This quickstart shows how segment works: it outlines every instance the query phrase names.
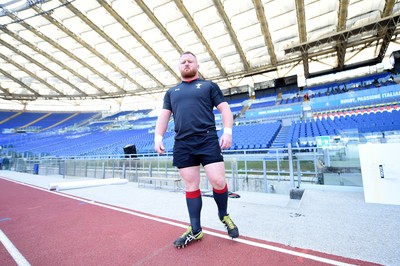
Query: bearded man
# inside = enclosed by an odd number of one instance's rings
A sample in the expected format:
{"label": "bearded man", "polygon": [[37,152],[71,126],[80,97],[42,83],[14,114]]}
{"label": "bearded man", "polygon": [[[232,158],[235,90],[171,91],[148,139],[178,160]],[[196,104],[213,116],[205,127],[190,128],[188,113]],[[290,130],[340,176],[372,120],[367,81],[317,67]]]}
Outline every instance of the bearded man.
{"label": "bearded man", "polygon": [[[163,136],[167,129],[169,118],[173,115],[176,133],[173,151],[173,165],[177,167],[185,185],[187,206],[190,220],[190,227],[178,238],[174,242],[175,247],[181,248],[193,241],[202,239],[203,235],[200,218],[202,206],[202,201],[200,187],[200,165],[202,165],[209,181],[213,188],[213,196],[218,209],[218,217],[225,226],[230,237],[236,239],[239,235],[239,231],[227,212],[228,200],[228,189],[225,174],[224,160],[221,150],[230,148],[232,144],[232,134],[233,118],[231,110],[218,85],[210,81],[200,79],[198,75],[199,66],[196,56],[190,52],[185,52],[180,56],[179,66],[182,82],[168,90],[164,97],[163,108],[157,120],[155,132],[155,151],[162,155],[165,151]],[[221,114],[224,130],[220,140],[218,138],[213,110],[215,106]]]}

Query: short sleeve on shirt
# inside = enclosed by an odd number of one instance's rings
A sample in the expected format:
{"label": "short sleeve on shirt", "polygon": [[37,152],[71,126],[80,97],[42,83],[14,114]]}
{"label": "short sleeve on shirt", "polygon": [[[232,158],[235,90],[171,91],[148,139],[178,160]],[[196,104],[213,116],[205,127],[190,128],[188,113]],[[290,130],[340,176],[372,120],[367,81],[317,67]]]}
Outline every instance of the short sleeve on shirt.
{"label": "short sleeve on shirt", "polygon": [[163,103],[163,109],[166,109],[172,111],[171,101],[170,98],[170,94],[168,90],[164,96]]}
{"label": "short sleeve on shirt", "polygon": [[218,106],[221,103],[226,101],[224,97],[222,92],[219,87],[216,83],[211,82],[212,86],[211,95],[211,97],[213,101],[214,106]]}

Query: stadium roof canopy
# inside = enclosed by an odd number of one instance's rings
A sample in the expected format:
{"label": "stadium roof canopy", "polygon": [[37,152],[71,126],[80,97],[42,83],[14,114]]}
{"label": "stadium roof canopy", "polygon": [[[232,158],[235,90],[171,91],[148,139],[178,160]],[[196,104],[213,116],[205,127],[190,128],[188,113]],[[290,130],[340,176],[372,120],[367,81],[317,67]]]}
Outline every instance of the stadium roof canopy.
{"label": "stadium roof canopy", "polygon": [[200,73],[203,78],[214,80],[224,89],[246,84],[252,86],[256,83],[290,75],[305,79],[317,74],[344,70],[359,65],[378,64],[398,47],[400,24],[400,1],[393,0],[198,0],[4,0],[0,2],[0,99],[27,102],[39,99],[102,99],[159,94],[180,81],[177,67],[180,54],[186,50],[196,54],[200,63]]}

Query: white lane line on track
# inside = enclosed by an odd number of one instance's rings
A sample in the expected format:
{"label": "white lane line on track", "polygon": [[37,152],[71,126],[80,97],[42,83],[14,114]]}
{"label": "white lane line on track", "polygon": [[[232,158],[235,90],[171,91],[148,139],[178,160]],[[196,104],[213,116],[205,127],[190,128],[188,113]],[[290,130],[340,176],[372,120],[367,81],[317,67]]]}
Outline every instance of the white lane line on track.
{"label": "white lane line on track", "polygon": [[[65,197],[77,200],[102,207],[133,215],[143,218],[183,228],[187,230],[187,225],[185,225],[175,222],[163,219],[140,213],[130,210],[128,210],[114,206],[112,206],[91,200],[84,199],[74,196],[52,191],[25,183],[6,178],[0,177],[6,180],[17,183],[40,190],[50,193],[56,194]],[[335,260],[295,251],[267,244],[259,243],[254,241],[237,238],[231,240],[238,242],[248,245],[266,249],[290,255],[304,258],[328,264],[341,266],[345,266],[356,265]],[[206,230],[203,230],[204,233],[218,237],[226,239],[232,239],[225,234],[222,234]]]}
{"label": "white lane line on track", "polygon": [[9,253],[17,264],[17,265],[22,266],[30,266],[30,264],[25,258],[18,250],[14,245],[3,232],[4,231],[0,230],[0,241],[4,246]]}

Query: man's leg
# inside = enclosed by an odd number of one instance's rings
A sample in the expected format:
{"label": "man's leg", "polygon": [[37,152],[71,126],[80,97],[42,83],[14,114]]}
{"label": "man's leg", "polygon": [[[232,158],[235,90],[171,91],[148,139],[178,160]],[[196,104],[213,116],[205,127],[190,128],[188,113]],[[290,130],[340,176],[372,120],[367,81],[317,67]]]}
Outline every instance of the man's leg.
{"label": "man's leg", "polygon": [[186,201],[189,215],[190,219],[190,223],[192,228],[193,233],[195,234],[201,231],[201,221],[200,219],[201,217],[202,201],[200,189],[199,189],[195,191],[186,191]]}
{"label": "man's leg", "polygon": [[213,187],[213,196],[218,208],[218,215],[220,219],[225,225],[228,231],[229,237],[235,238],[239,236],[239,232],[237,227],[230,218],[229,214],[227,213],[228,199],[228,190],[227,183],[225,177],[225,171],[224,162],[218,162],[214,163],[211,163],[204,166],[205,171],[208,179]]}
{"label": "man's leg", "polygon": [[202,206],[202,202],[201,193],[199,188],[200,180],[200,166],[194,166],[192,167],[188,167],[179,169],[179,172],[184,182],[186,190],[186,201],[191,225],[194,233],[201,231],[201,224],[200,219]]}
{"label": "man's leg", "polygon": [[205,172],[213,188],[213,196],[218,208],[218,213],[221,219],[227,215],[228,197],[228,190],[226,181],[225,177],[225,173],[224,162],[218,162],[214,163],[208,164],[204,166]]}
{"label": "man's leg", "polygon": [[213,188],[213,196],[218,208],[218,214],[221,221],[226,214],[227,216],[228,197],[228,192],[227,185],[225,185],[225,187],[221,190],[219,190],[215,188]]}
{"label": "man's leg", "polygon": [[179,169],[179,172],[185,184],[186,192],[186,200],[190,221],[190,226],[186,232],[179,238],[175,240],[174,245],[179,248],[185,246],[189,243],[194,240],[198,240],[202,239],[203,235],[201,225],[201,215],[202,203],[201,192],[199,188],[200,180],[200,166],[193,166]]}

